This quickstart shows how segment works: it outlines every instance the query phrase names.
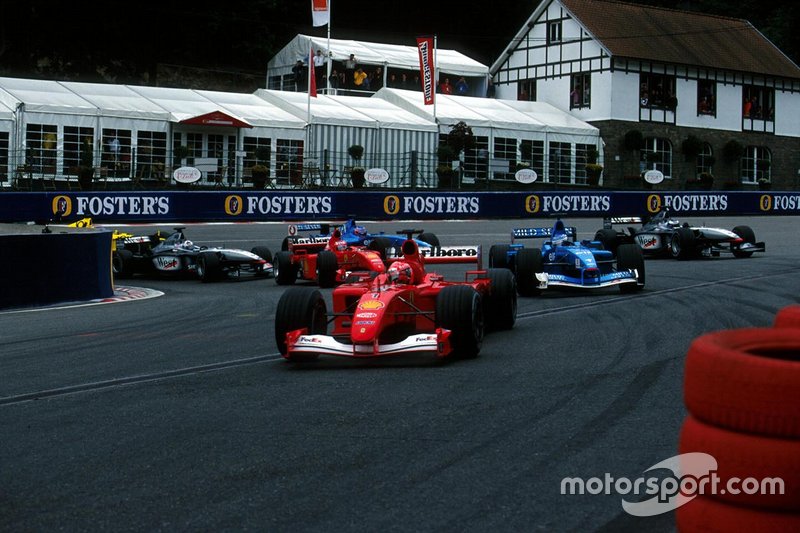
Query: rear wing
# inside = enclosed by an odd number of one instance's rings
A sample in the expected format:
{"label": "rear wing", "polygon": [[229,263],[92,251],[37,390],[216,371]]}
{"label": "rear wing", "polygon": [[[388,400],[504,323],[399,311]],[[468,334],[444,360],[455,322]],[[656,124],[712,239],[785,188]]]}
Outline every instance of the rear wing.
{"label": "rear wing", "polygon": [[295,236],[302,232],[318,232],[325,235],[331,234],[330,233],[331,224],[327,223],[307,223],[302,224],[292,224],[288,226],[287,231],[288,235],[291,237]]}
{"label": "rear wing", "polygon": [[[512,243],[517,239],[548,238],[552,236],[552,228],[514,228],[511,233],[511,241]],[[577,229],[574,227],[565,227],[565,232],[568,237],[575,239],[577,235]]]}
{"label": "rear wing", "polygon": [[[469,263],[476,264],[478,269],[482,269],[482,245],[467,245],[459,246],[444,246],[428,248],[418,248],[420,257],[422,258],[424,264],[450,264]],[[402,258],[402,254],[398,254],[396,250],[390,248],[387,255],[387,261],[392,262]]]}
{"label": "rear wing", "polygon": [[604,229],[613,229],[613,225],[632,224],[642,224],[644,220],[640,217],[606,217],[602,220],[604,221],[603,226]]}
{"label": "rear wing", "polygon": [[290,252],[296,252],[302,250],[306,252],[306,253],[320,251],[326,247],[330,238],[326,236],[313,236],[309,237],[290,237],[288,242]]}

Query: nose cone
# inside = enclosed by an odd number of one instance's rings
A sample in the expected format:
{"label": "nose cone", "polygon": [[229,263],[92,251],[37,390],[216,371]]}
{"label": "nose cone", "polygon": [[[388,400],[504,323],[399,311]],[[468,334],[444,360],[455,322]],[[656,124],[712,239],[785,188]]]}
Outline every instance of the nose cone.
{"label": "nose cone", "polygon": [[380,332],[380,326],[383,322],[385,313],[388,307],[388,301],[383,301],[387,293],[374,293],[370,292],[362,295],[353,317],[353,321],[351,329],[351,341],[355,344],[364,344],[371,343],[376,339]]}

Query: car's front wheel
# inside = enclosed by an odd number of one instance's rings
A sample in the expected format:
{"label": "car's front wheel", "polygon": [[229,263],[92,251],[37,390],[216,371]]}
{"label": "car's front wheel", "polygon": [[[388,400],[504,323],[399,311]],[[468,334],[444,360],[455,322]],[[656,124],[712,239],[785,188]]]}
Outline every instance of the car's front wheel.
{"label": "car's front wheel", "polygon": [[311,287],[292,287],[283,293],[278,303],[275,318],[275,339],[279,352],[290,361],[295,362],[312,361],[318,359],[318,354],[295,354],[287,356],[288,348],[285,334],[299,329],[306,328],[309,335],[327,334],[327,310],[325,302],[318,289]]}
{"label": "car's front wheel", "polygon": [[464,358],[475,357],[479,352],[482,344],[484,333],[484,320],[481,296],[475,289],[467,285],[453,285],[442,288],[436,300],[436,323],[438,327],[451,330],[450,341],[454,353]]}

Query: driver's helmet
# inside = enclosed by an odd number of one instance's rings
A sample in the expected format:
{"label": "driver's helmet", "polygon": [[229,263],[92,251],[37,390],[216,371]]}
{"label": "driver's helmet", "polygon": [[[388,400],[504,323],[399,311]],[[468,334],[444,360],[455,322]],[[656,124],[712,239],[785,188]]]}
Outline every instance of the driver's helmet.
{"label": "driver's helmet", "polygon": [[189,240],[184,240],[180,245],[180,247],[184,249],[191,250],[195,247],[194,246],[193,242]]}
{"label": "driver's helmet", "polygon": [[366,228],[363,226],[354,226],[353,231],[354,235],[361,237],[365,237],[367,234]]}
{"label": "driver's helmet", "polygon": [[411,283],[412,275],[412,268],[408,263],[400,261],[392,263],[392,264],[387,271],[388,280],[393,282],[407,284]]}
{"label": "driver's helmet", "polygon": [[342,240],[335,242],[335,247],[337,251],[343,251],[347,250],[348,246],[347,242]]}

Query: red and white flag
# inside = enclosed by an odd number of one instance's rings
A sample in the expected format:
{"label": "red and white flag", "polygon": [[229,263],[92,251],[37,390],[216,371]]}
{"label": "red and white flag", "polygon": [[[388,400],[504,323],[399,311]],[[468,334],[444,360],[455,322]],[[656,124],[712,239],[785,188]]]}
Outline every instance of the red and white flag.
{"label": "red and white flag", "polygon": [[317,97],[316,78],[315,74],[314,61],[314,51],[312,46],[310,52],[308,66],[309,70],[308,74],[309,82],[308,89],[308,93],[310,97]]}
{"label": "red and white flag", "polygon": [[311,0],[312,10],[312,23],[314,27],[329,25],[330,19],[330,4],[328,0]]}
{"label": "red and white flag", "polygon": [[435,97],[435,71],[434,50],[435,46],[433,37],[418,37],[417,42],[420,64],[420,75],[425,105],[433,105]]}

